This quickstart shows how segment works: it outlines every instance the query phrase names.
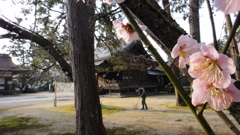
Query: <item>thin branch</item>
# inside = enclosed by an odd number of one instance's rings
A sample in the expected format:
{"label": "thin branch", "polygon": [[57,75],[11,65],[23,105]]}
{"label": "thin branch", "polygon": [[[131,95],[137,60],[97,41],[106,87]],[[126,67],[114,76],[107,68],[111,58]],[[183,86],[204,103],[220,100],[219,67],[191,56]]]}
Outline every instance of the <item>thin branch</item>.
{"label": "thin branch", "polygon": [[[50,11],[51,11],[62,14],[66,14],[67,13],[63,13],[63,12],[51,9],[50,7],[44,4],[44,2],[41,2],[42,5]],[[62,4],[63,4],[63,3],[62,2]]]}
{"label": "thin branch", "polygon": [[72,81],[72,73],[71,66],[65,61],[63,57],[61,57],[60,52],[59,54],[58,50],[57,46],[56,46],[48,40],[40,35],[31,31],[12,22],[8,22],[3,19],[0,16],[0,27],[7,30],[11,32],[17,33],[17,34],[25,39],[31,40],[40,46],[44,48],[44,50],[48,51],[53,58],[58,62],[64,72],[65,72],[69,73],[67,74],[71,79]]}
{"label": "thin branch", "polygon": [[6,38],[13,39],[23,39],[23,37],[22,37],[17,34],[11,34],[10,33],[6,34],[0,35],[1,38],[0,39]]}
{"label": "thin branch", "polygon": [[215,111],[218,115],[225,123],[230,129],[230,130],[236,134],[236,135],[240,135],[240,132],[237,128],[227,116],[221,111]]}
{"label": "thin branch", "polygon": [[214,41],[214,46],[217,51],[219,49],[217,40],[216,35],[215,25],[212,13],[212,9],[210,5],[210,1],[208,0],[207,0],[207,4],[209,12],[210,19],[212,28],[212,32]]}
{"label": "thin branch", "polygon": [[112,15],[122,12],[118,9],[120,8],[117,8],[105,14],[100,13],[95,15],[95,16],[93,20],[90,25],[90,29],[92,29],[96,21],[101,19],[102,18]]}
{"label": "thin branch", "polygon": [[203,111],[205,110],[208,103],[204,103],[198,113],[199,116],[203,116]]}
{"label": "thin branch", "polygon": [[233,39],[237,29],[240,25],[240,12],[239,10],[238,15],[236,19],[233,27],[230,34],[229,35],[228,39],[225,45],[223,52],[223,54],[226,54],[232,40]]}

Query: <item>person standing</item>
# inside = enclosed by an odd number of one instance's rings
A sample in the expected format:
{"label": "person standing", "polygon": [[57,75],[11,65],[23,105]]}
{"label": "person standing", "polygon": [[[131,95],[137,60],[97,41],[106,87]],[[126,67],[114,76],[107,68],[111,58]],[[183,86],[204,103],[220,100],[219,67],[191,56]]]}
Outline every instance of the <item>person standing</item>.
{"label": "person standing", "polygon": [[139,88],[135,91],[138,92],[139,95],[142,99],[142,109],[140,110],[144,110],[144,109],[148,110],[147,104],[146,103],[146,99],[147,95],[144,88],[142,87]]}

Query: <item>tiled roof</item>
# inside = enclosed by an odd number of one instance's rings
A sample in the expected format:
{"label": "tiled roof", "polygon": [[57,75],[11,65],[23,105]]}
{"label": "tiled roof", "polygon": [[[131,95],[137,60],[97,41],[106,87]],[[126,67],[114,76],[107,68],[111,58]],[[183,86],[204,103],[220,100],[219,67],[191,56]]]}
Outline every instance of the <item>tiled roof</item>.
{"label": "tiled roof", "polygon": [[0,54],[0,71],[4,71],[19,72],[25,72],[29,70],[27,69],[26,69],[19,67],[13,63],[11,57],[7,54]]}

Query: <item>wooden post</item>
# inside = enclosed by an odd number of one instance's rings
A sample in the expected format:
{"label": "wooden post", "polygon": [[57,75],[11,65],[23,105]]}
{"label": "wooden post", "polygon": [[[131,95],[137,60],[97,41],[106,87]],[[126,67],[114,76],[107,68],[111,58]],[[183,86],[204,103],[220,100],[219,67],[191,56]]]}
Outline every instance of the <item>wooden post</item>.
{"label": "wooden post", "polygon": [[54,97],[54,107],[57,107],[57,92],[55,84],[56,86],[56,81],[54,84],[54,94],[55,92]]}

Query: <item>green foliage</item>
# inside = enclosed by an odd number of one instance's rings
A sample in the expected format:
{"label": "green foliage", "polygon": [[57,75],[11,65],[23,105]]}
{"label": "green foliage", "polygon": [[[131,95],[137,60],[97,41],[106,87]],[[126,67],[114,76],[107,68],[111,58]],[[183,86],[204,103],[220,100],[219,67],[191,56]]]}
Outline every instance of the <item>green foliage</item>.
{"label": "green foliage", "polygon": [[108,59],[108,66],[106,67],[102,67],[98,66],[96,67],[96,71],[101,72],[108,72],[119,71],[123,71],[127,69],[127,65],[124,64],[124,58],[121,54],[117,53],[116,52],[113,56],[112,54],[112,57]]}
{"label": "green foliage", "polygon": [[[22,12],[21,12],[23,16],[16,18],[18,24],[20,25],[28,20],[29,16],[35,17],[35,21],[31,24],[30,28],[33,32],[38,34],[42,36],[51,42],[54,46],[54,47],[64,59],[66,62],[70,61],[68,35],[67,23],[66,19],[66,4],[64,0],[44,0],[40,1],[30,0],[24,1],[12,1],[17,5],[22,7]],[[51,50],[47,50],[47,48],[43,48],[31,41],[23,39],[14,39],[11,46],[5,46],[11,54],[11,56],[18,58],[19,64],[27,65],[34,71],[33,75],[38,75],[34,79],[33,76],[28,80],[34,81],[38,81],[34,84],[39,84],[39,79],[46,84],[47,80],[51,81],[59,77],[52,77],[50,78],[44,74],[54,71],[55,72],[61,70],[61,68],[57,62],[52,58],[50,54]],[[97,1],[98,5],[95,9],[96,14],[90,23],[92,24],[91,28],[95,29],[95,43],[96,47],[101,47],[106,49],[110,51],[110,52],[114,52],[120,44],[120,42],[116,36],[112,27],[112,20],[114,20],[118,17],[115,16],[121,17],[120,11],[116,5],[109,5],[101,1]],[[115,67],[110,70],[121,70],[125,67],[120,66],[119,68]],[[63,76],[62,80],[66,80]],[[59,73],[64,75],[64,73],[60,72]]]}
{"label": "green foliage", "polygon": [[[179,13],[183,15],[183,19],[186,20],[189,16],[189,6],[190,6],[188,2],[190,1],[187,0],[172,0],[171,3],[172,8],[171,6],[171,12],[175,13]],[[200,9],[204,1],[203,0],[199,0]]]}
{"label": "green foliage", "polygon": [[47,126],[42,124],[37,120],[38,119],[27,117],[10,116],[3,118],[0,122],[0,133],[2,133],[12,131],[22,130],[24,129],[37,128]]}

